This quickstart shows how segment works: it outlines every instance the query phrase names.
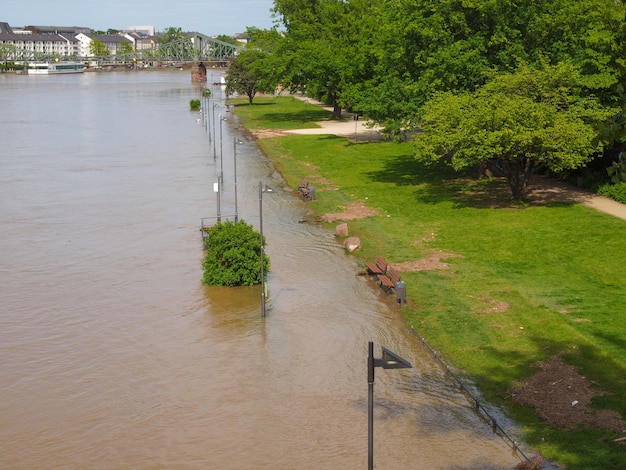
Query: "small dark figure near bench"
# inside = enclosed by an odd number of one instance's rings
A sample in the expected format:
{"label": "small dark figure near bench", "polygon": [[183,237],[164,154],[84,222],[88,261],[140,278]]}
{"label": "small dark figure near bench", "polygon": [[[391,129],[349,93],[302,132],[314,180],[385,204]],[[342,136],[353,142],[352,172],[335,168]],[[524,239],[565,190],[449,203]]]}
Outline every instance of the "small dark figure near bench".
{"label": "small dark figure near bench", "polygon": [[378,280],[380,281],[380,285],[387,293],[391,293],[392,290],[395,289],[396,283],[401,280],[400,274],[393,268],[389,267],[385,275],[379,275]]}
{"label": "small dark figure near bench", "polygon": [[379,276],[380,275],[384,275],[387,269],[388,264],[381,256],[376,256],[375,263],[366,263],[366,267],[369,273],[375,275]]}

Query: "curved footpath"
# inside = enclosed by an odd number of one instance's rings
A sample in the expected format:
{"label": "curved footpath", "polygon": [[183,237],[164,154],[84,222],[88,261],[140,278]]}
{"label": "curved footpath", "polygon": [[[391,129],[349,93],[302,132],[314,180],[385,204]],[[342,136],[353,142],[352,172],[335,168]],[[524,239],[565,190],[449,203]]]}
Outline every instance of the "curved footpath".
{"label": "curved footpath", "polygon": [[[626,220],[626,205],[610,199],[561,182],[543,180],[534,182],[544,197],[552,197],[556,199],[569,201],[584,204],[597,210],[614,216]],[[351,114],[346,114],[346,121],[323,121],[315,122],[320,128],[298,129],[283,132],[287,134],[298,134],[311,135],[330,134],[352,138],[356,136],[357,141],[365,141],[380,140],[379,127],[368,128],[365,121],[354,121]],[[299,99],[307,99],[310,103],[321,106],[322,104],[312,99],[297,95],[292,95]],[[332,108],[326,107],[331,112]]]}

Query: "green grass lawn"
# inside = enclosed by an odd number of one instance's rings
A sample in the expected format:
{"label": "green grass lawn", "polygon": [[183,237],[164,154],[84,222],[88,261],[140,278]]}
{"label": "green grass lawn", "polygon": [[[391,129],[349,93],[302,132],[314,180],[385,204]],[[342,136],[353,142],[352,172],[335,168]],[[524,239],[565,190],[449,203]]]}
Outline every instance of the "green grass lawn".
{"label": "green grass lawn", "polygon": [[[558,429],[542,423],[531,408],[514,405],[508,390],[536,372],[535,364],[558,353],[605,393],[593,401],[594,407],[615,410],[626,418],[626,306],[624,248],[626,222],[578,204],[554,203],[546,205],[510,204],[504,182],[497,180],[477,180],[469,175],[457,175],[444,166],[426,167],[412,159],[412,144],[383,142],[355,144],[336,136],[290,136],[259,140],[259,145],[292,187],[305,178],[315,186],[317,201],[311,205],[318,214],[341,211],[349,202],[362,201],[381,215],[349,223],[351,236],[361,237],[362,250],[352,255],[368,261],[380,254],[392,263],[421,259],[437,251],[447,253],[449,269],[403,273],[409,301],[403,310],[408,322],[454,365],[464,371],[491,401],[504,406],[525,432],[525,439],[545,457],[573,469],[626,469],[626,446],[613,441],[626,433],[595,429]],[[301,101],[290,98],[257,98],[254,105],[236,105],[236,111],[247,128],[264,127],[285,129],[310,126],[310,121],[330,118],[330,113],[310,105],[305,120]],[[504,312],[489,311],[496,301],[508,306]]]}

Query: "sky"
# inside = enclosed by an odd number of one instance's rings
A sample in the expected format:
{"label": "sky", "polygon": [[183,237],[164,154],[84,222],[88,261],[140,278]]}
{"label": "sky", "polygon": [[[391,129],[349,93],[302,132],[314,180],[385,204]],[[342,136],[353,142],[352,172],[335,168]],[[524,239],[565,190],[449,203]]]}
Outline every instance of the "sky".
{"label": "sky", "polygon": [[248,26],[253,26],[263,29],[271,28],[273,24],[271,10],[274,0],[39,0],[0,0],[0,22],[5,22],[14,28],[21,28],[28,25],[63,26],[74,26],[87,27],[96,30],[125,29],[129,26],[154,26],[157,31],[163,31],[169,27],[179,27],[184,31],[194,31],[210,36],[223,34],[230,35],[245,32]]}

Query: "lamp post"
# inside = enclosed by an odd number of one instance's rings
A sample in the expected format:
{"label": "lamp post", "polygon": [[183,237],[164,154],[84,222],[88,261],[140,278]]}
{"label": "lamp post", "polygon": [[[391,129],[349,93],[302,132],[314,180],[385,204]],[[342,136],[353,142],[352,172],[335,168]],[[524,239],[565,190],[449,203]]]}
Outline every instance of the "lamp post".
{"label": "lamp post", "polygon": [[412,368],[412,366],[409,362],[382,346],[382,358],[374,358],[374,346],[371,340],[368,344],[368,406],[368,470],[373,470],[373,400],[374,372],[375,367],[381,367],[385,369]]}
{"label": "lamp post", "polygon": [[238,221],[238,216],[237,181],[237,145],[242,143],[240,140],[239,142],[235,136],[233,139],[233,150],[234,148],[233,154],[234,176],[234,194],[235,216],[235,223],[239,222]]}
{"label": "lamp post", "polygon": [[261,286],[261,316],[264,317],[266,316],[266,288],[264,268],[264,250],[263,227],[262,204],[262,198],[264,192],[270,193],[275,191],[270,187],[266,185],[264,188],[262,181],[259,181],[259,212],[260,220],[259,224],[260,242],[260,264]]}
{"label": "lamp post", "polygon": [[222,185],[223,183],[224,174],[223,171],[223,152],[222,131],[222,124],[223,118],[221,114],[219,116],[220,123],[219,127],[220,133],[220,173],[222,181]]}
{"label": "lamp post", "polygon": [[217,221],[220,222],[221,220],[220,196],[220,190],[221,180],[219,176],[218,177],[218,182],[213,184],[213,190],[217,197]]}
{"label": "lamp post", "polygon": [[213,151],[214,161],[216,158],[216,139],[215,120],[215,109],[217,105],[217,103],[213,103],[212,111],[213,137]]}

